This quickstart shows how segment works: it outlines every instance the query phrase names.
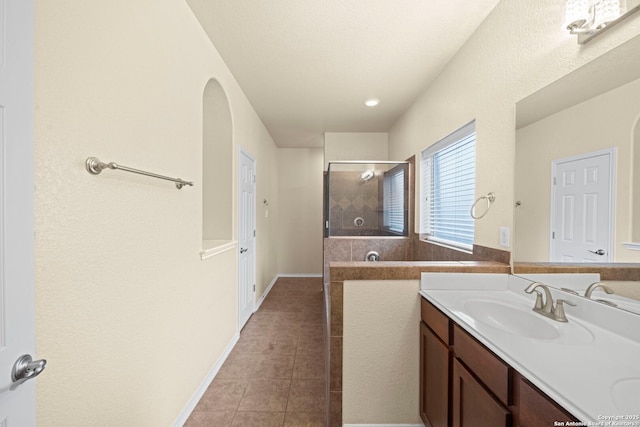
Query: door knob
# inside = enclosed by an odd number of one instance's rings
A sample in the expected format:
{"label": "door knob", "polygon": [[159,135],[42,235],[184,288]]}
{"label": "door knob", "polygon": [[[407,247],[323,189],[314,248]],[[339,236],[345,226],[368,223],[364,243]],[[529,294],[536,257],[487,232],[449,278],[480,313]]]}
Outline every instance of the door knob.
{"label": "door knob", "polygon": [[599,250],[595,251],[588,250],[588,252],[598,255],[603,256],[601,255],[605,255],[605,251],[602,249],[597,249]]}
{"label": "door knob", "polygon": [[241,254],[248,251],[248,248],[241,248],[240,251]]}
{"label": "door knob", "polygon": [[13,367],[11,377],[13,383],[10,387],[10,390],[15,390],[20,385],[28,380],[37,377],[44,369],[47,362],[43,359],[34,361],[30,355],[25,354],[18,358]]}

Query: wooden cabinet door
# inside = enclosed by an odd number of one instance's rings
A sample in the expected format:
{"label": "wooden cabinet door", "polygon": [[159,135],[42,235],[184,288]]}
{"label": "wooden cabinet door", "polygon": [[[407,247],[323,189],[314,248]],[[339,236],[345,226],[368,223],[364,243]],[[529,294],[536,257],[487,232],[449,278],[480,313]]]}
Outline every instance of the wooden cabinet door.
{"label": "wooden cabinet door", "polygon": [[492,396],[457,359],[453,359],[453,364],[452,381],[453,385],[452,408],[453,427],[506,427],[510,425],[510,412],[496,400]]}
{"label": "wooden cabinet door", "polygon": [[448,346],[442,343],[434,333],[427,327],[425,323],[421,321],[420,356],[420,415],[426,426],[431,427],[447,427],[449,419],[449,372],[450,354]]}
{"label": "wooden cabinet door", "polygon": [[514,379],[514,404],[517,408],[514,426],[519,427],[553,426],[555,421],[564,422],[578,420],[561,408],[559,406],[518,374]]}

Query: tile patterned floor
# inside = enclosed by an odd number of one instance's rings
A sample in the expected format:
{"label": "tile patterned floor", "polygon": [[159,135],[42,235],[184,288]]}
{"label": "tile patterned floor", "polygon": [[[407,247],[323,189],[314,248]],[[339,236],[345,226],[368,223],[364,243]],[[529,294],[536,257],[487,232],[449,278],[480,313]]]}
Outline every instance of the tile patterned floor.
{"label": "tile patterned floor", "polygon": [[322,278],[279,278],[257,312],[253,314],[240,334],[240,339],[186,423],[184,427],[238,427],[242,426],[261,427],[324,427],[326,409],[324,352],[322,318],[323,303]]}

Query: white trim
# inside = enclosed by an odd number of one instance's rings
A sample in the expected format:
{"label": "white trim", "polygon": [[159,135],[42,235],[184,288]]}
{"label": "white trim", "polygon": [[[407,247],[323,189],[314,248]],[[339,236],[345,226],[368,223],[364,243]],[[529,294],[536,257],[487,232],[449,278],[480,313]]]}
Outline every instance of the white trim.
{"label": "white trim", "polygon": [[276,278],[283,277],[323,277],[323,275],[319,273],[297,273],[299,274],[293,273],[294,274],[286,273],[288,274],[279,273],[281,274],[277,274]]}
{"label": "white trim", "polygon": [[421,157],[424,158],[432,155],[436,152],[445,148],[459,141],[468,137],[472,134],[476,133],[476,129],[475,125],[476,121],[474,117],[474,119],[457,129],[430,146],[421,151]]}
{"label": "white trim", "polygon": [[640,243],[634,242],[624,242],[622,243],[625,248],[631,250],[640,250]]}
{"label": "white trim", "polygon": [[171,426],[176,427],[182,427],[186,422],[198,403],[204,395],[206,391],[233,349],[240,338],[240,333],[236,332],[232,339],[200,385],[196,390],[180,414]]}
{"label": "white trim", "polygon": [[422,236],[419,240],[423,242],[432,244],[450,249],[469,254],[473,254],[473,245],[469,245],[455,244],[456,243],[448,240],[435,238],[431,237],[427,234],[422,234],[423,238]]}
{"label": "white trim", "polygon": [[203,260],[228,251],[236,247],[237,243],[236,239],[231,241],[214,241],[216,242],[211,248],[203,249],[200,253],[201,260]]}
{"label": "white trim", "polygon": [[[172,427],[182,427],[189,417],[226,360],[240,338],[240,331],[236,333],[218,360],[209,372],[198,388],[194,393],[181,413],[173,423]],[[253,312],[256,312],[277,281],[281,277],[322,277],[321,274],[310,273],[312,274],[278,274],[273,278],[263,295],[254,307]],[[399,424],[398,425],[387,425],[392,427],[414,427],[413,425]],[[374,425],[377,427],[385,427],[386,425]],[[425,427],[420,424],[415,427]],[[364,427],[366,425],[360,425]]]}
{"label": "white trim", "polygon": [[254,309],[253,311],[254,313],[258,310],[265,299],[275,284],[279,276],[275,276],[272,280],[262,296],[261,297],[254,305]]}
{"label": "white trim", "polygon": [[555,253],[554,249],[553,240],[551,237],[554,227],[555,199],[555,193],[556,187],[553,182],[556,175],[557,164],[566,163],[598,156],[608,155],[610,168],[609,205],[609,213],[610,217],[609,226],[609,241],[607,249],[608,262],[614,262],[615,258],[615,222],[616,218],[615,214],[616,192],[617,166],[617,147],[610,148],[576,155],[564,158],[552,160],[551,175],[550,185],[551,185],[550,217],[549,244],[549,259],[553,262]]}

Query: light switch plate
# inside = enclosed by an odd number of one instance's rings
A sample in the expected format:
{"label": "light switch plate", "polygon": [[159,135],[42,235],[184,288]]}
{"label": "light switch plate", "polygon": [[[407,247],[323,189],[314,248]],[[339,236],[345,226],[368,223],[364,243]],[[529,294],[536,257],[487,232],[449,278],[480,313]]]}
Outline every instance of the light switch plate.
{"label": "light switch plate", "polygon": [[503,247],[510,247],[510,228],[508,227],[500,227],[499,232],[500,230],[500,245]]}

